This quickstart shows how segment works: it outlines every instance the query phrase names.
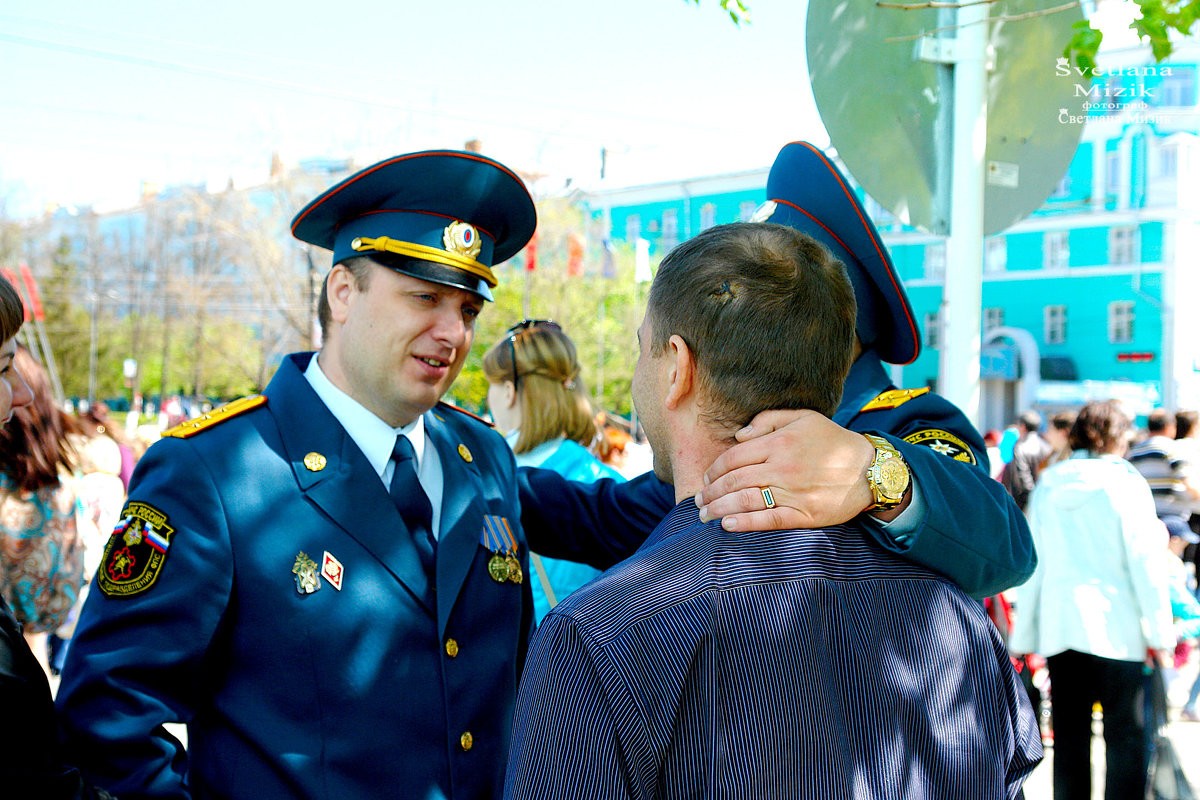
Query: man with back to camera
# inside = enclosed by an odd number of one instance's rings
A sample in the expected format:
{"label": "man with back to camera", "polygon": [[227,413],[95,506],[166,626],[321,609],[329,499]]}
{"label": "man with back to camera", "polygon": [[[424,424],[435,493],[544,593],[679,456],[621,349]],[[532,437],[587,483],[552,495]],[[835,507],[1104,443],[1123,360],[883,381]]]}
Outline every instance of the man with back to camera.
{"label": "man with back to camera", "polygon": [[1193,504],[1200,500],[1200,484],[1195,475],[1196,467],[1189,459],[1189,451],[1176,440],[1176,416],[1164,408],[1155,408],[1148,414],[1146,427],[1147,437],[1142,441],[1130,447],[1126,457],[1147,481],[1154,497],[1156,514],[1172,535],[1184,538],[1189,530]]}
{"label": "man with back to camera", "polygon": [[[1028,580],[1037,563],[1026,519],[1006,491],[989,476],[987,450],[977,430],[957,407],[927,388],[897,389],[882,363],[908,364],[916,359],[922,346],[917,324],[888,250],[850,184],[830,158],[809,142],[797,141],[783,147],[768,174],[765,202],[753,219],[792,226],[824,245],[847,269],[857,301],[855,352],[839,406],[831,419],[815,412],[769,411],[754,418],[751,430],[737,432],[740,443],[720,456],[705,475],[707,483],[696,497],[704,519],[722,517],[727,530],[825,526],[859,518],[885,547],[950,576],[973,596],[984,597]],[[861,434],[878,435],[898,453],[911,478],[902,497],[892,495],[868,478],[868,467],[886,452]],[[768,508],[761,488],[768,487],[776,508]],[[787,475],[788,487],[771,482]],[[869,504],[876,510],[862,514]]]}
{"label": "man with back to camera", "polygon": [[[717,522],[702,522],[692,498],[712,461],[734,442],[734,433],[764,408],[808,409],[826,416],[835,412],[852,355],[855,313],[854,294],[840,264],[810,238],[784,226],[751,223],[717,226],[680,245],[663,260],[650,291],[633,384],[634,402],[655,454],[655,474],[674,485],[677,505],[633,556],[561,603],[545,619],[533,642],[519,693],[505,796],[514,800],[576,796],[583,786],[593,798],[772,797],[826,798],[843,796],[1012,798],[1042,755],[1037,724],[1001,641],[981,607],[945,578],[890,554],[858,525],[806,531],[728,533]],[[887,484],[903,473],[893,457],[875,465],[875,479]]]}
{"label": "man with back to camera", "polygon": [[1053,450],[1049,442],[1041,436],[1040,431],[1043,420],[1041,414],[1031,409],[1022,413],[1018,418],[1016,424],[1018,437],[1013,447],[1012,457],[1002,473],[1001,481],[1020,509],[1025,510],[1032,492],[1037,482],[1037,477],[1043,462]]}

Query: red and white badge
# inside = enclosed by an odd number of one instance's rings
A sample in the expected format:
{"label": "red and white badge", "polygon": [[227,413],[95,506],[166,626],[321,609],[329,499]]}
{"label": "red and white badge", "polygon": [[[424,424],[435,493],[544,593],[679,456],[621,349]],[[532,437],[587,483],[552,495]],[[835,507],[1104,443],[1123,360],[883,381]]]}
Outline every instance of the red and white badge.
{"label": "red and white badge", "polygon": [[341,591],[344,574],[344,568],[340,561],[327,551],[325,551],[323,557],[321,575],[336,589]]}

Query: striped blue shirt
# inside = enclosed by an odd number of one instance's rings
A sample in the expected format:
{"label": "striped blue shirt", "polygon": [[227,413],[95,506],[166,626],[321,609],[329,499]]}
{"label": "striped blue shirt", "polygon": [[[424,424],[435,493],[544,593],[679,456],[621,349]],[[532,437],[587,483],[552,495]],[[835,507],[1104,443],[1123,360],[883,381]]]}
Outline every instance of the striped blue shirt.
{"label": "striped blue shirt", "polygon": [[546,617],[533,642],[520,687],[505,798],[958,798],[972,800],[1020,797],[1020,784],[1043,755],[1036,719],[1012,669],[1007,652],[980,606],[945,578],[884,551],[860,528],[727,534],[717,523],[702,524],[691,499],[681,502],[632,557],[572,595]]}

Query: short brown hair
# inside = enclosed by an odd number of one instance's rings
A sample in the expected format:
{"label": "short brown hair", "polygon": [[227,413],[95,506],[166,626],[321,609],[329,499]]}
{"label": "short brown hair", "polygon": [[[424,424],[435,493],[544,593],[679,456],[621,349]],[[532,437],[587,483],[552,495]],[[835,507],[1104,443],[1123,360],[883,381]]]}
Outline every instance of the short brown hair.
{"label": "short brown hair", "polygon": [[1162,434],[1169,428],[1175,425],[1175,420],[1174,415],[1170,412],[1163,408],[1155,408],[1148,414],[1146,430],[1151,434]]}
{"label": "short brown hair", "polygon": [[1195,410],[1180,410],[1175,413],[1176,425],[1176,438],[1179,439],[1187,438],[1200,420],[1200,414]]}
{"label": "short brown hair", "polygon": [[[598,431],[582,379],[575,347],[571,339],[556,325],[536,324],[513,332],[491,347],[484,355],[482,365],[485,376],[491,384],[515,380],[521,412],[521,427],[514,449],[515,453],[527,452],[545,442],[561,436],[587,446],[596,438]],[[516,369],[512,366],[515,353]]]}
{"label": "short brown hair", "polygon": [[[355,286],[358,291],[364,291],[368,288],[370,279],[370,268],[374,263],[369,257],[362,256],[344,260],[341,265],[350,271],[355,281]],[[329,276],[328,272],[322,285],[318,301],[318,318],[323,340],[328,334],[328,328],[331,321],[331,310],[328,299],[327,288]]]}
{"label": "short brown hair", "polygon": [[1086,450],[1093,454],[1111,453],[1118,455],[1131,427],[1131,421],[1123,406],[1116,400],[1089,402],[1078,414],[1068,437],[1069,446],[1074,450]]}
{"label": "short brown hair", "polygon": [[1074,423],[1077,415],[1075,411],[1062,411],[1054,414],[1050,420],[1050,427],[1068,434]]}
{"label": "short brown hair", "polygon": [[23,303],[15,288],[4,278],[0,276],[0,343],[6,342],[15,336],[23,323],[24,313]]}
{"label": "short brown hair", "polygon": [[662,261],[651,287],[647,304],[654,353],[664,351],[672,335],[680,335],[694,355],[705,400],[704,415],[712,424],[741,427],[763,409],[812,409],[830,417],[835,412],[852,359],[856,313],[853,290],[842,264],[814,239],[791,228],[771,223],[735,223],[713,227],[674,248]]}

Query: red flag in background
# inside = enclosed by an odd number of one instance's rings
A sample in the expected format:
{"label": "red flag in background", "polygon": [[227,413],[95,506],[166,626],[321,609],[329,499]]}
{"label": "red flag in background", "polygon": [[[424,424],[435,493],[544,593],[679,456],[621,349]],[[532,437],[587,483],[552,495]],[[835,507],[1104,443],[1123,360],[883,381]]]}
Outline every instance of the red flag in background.
{"label": "red flag in background", "polygon": [[571,232],[568,236],[568,250],[567,273],[568,277],[581,277],[583,274],[583,260],[585,244],[584,236],[576,232]]}
{"label": "red flag in background", "polygon": [[[17,280],[16,274],[10,268],[0,268],[0,276],[7,280],[16,292],[21,296],[21,286]],[[30,303],[24,301],[23,306],[23,323],[29,322],[31,318],[30,309]]]}
{"label": "red flag in background", "polygon": [[22,262],[18,267],[28,297],[32,308],[33,317],[38,321],[43,321],[45,317],[37,284],[27,264]]}
{"label": "red flag in background", "polygon": [[530,272],[534,271],[536,267],[537,247],[537,235],[536,232],[525,247],[525,269]]}

